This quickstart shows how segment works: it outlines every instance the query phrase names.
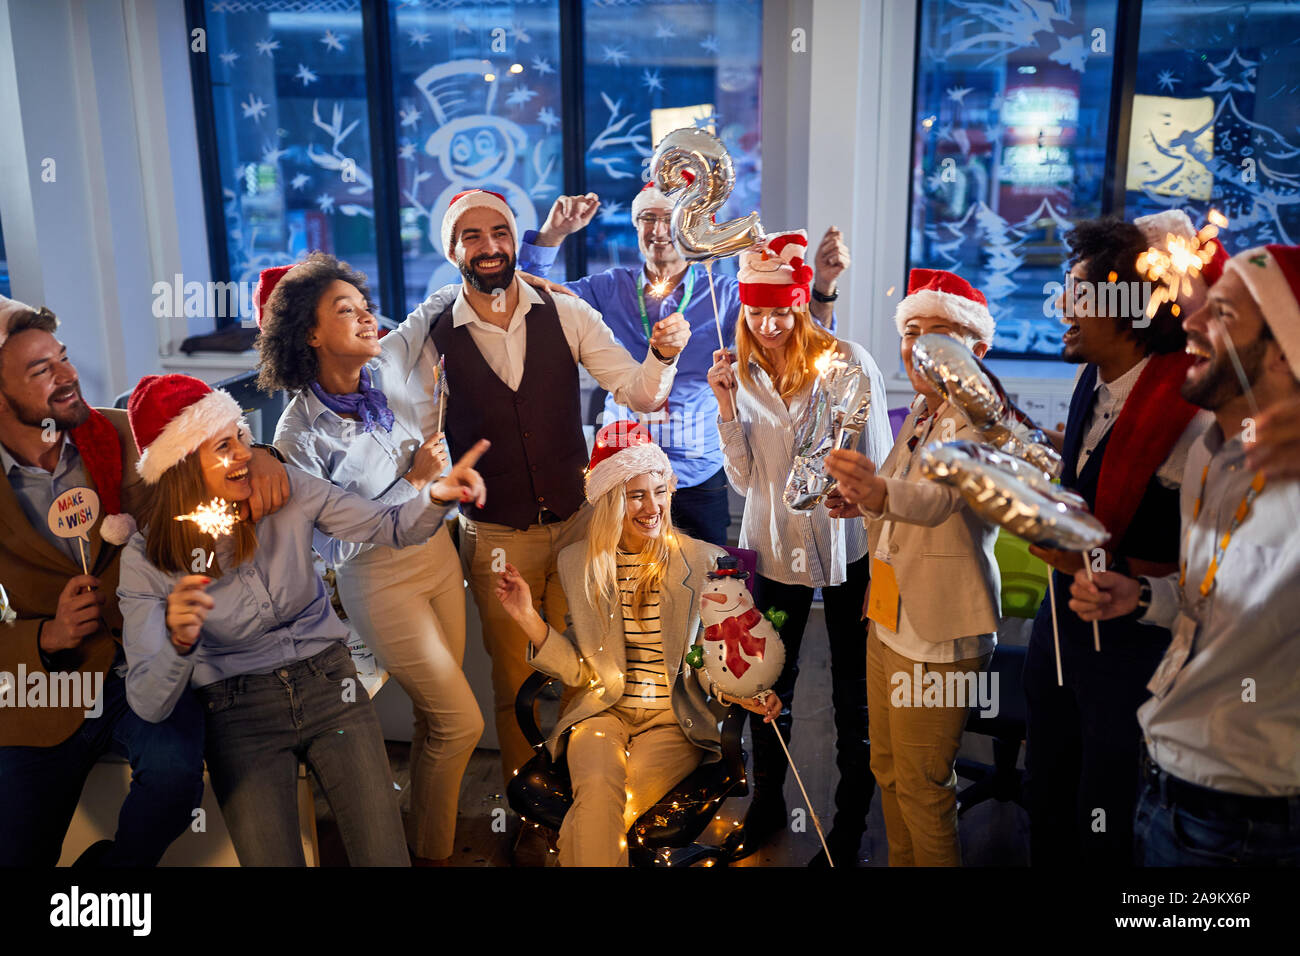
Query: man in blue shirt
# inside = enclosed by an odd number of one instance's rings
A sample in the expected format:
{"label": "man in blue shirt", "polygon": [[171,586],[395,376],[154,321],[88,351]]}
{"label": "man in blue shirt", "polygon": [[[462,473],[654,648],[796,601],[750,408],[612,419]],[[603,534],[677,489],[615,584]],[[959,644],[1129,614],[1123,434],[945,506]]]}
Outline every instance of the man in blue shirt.
{"label": "man in blue shirt", "polygon": [[[718,405],[706,379],[719,343],[708,277],[701,265],[688,263],[672,241],[670,221],[673,202],[650,183],[632,201],[631,213],[643,262],[641,268],[615,267],[565,285],[599,311],[619,342],[633,354],[643,353],[655,323],[675,313],[683,315],[691,327],[691,340],[678,358],[677,375],[665,407],[648,414],[636,415],[606,397],[605,419],[639,418],[668,456],[679,481],[672,503],[672,521],[685,534],[720,546],[726,544],[730,517],[722,454],[716,424]],[[544,277],[554,262],[562,239],[587,225],[600,206],[598,197],[589,195],[558,198],[541,230],[528,230],[521,239],[518,268]],[[849,265],[849,253],[838,230],[832,226],[824,235],[816,255],[810,312],[823,324],[832,329],[836,278]],[[735,328],[741,309],[736,279],[714,272],[713,285],[727,349],[734,348]]]}

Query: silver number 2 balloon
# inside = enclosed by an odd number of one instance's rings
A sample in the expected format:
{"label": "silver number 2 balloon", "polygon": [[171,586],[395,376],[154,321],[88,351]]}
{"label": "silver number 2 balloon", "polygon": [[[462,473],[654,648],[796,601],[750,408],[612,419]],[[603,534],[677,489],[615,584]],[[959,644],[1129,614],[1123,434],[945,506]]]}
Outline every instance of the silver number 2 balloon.
{"label": "silver number 2 balloon", "polygon": [[656,187],[666,195],[682,191],[675,201],[671,224],[674,243],[687,261],[706,262],[736,254],[763,240],[764,234],[757,212],[718,224],[713,218],[727,200],[735,185],[735,173],[730,155],[717,137],[702,129],[684,128],[669,132],[663,137],[652,158],[650,167]]}

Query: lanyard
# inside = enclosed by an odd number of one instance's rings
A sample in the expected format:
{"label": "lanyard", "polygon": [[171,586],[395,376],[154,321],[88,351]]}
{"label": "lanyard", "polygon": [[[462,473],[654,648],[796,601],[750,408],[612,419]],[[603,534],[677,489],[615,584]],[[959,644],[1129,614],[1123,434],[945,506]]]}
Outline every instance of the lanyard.
{"label": "lanyard", "polygon": [[[1262,472],[1258,472],[1236,510],[1228,530],[1222,537],[1215,549],[1205,575],[1199,587],[1201,598],[1207,597],[1213,587],[1214,581],[1233,534],[1249,514],[1254,501],[1265,486],[1265,478]],[[1191,530],[1199,517],[1202,506],[1209,468],[1208,462],[1203,469],[1200,486],[1193,510],[1193,520],[1188,528],[1184,551],[1188,552]],[[1180,571],[1179,584],[1180,589],[1185,585],[1189,561],[1185,556]]]}
{"label": "lanyard", "polygon": [[[641,319],[648,342],[651,336],[651,327],[646,310],[644,292],[644,283],[638,279],[637,286],[637,296]],[[685,282],[683,297],[676,311],[684,313],[692,296],[695,278],[694,270],[688,267]]]}

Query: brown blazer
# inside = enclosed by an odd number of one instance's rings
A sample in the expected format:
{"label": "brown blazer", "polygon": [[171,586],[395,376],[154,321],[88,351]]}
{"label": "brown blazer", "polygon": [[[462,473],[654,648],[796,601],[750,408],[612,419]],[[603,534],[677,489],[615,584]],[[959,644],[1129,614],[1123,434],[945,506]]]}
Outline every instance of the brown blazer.
{"label": "brown blazer", "polygon": [[[4,586],[18,619],[9,625],[0,625],[0,672],[8,672],[18,693],[25,691],[17,682],[19,665],[25,666],[26,673],[47,673],[38,651],[38,632],[41,622],[54,617],[60,595],[68,579],[82,573],[82,568],[54,546],[29,522],[6,478],[0,481],[0,583]],[[121,640],[122,621],[116,597],[121,547],[103,542],[98,521],[90,530],[88,560],[89,572],[100,579],[100,588],[106,597],[99,629],[84,639],[79,647],[60,653],[53,662],[60,670],[104,673],[110,668]],[[35,708],[0,707],[0,746],[54,746],[68,739],[83,723],[85,707]],[[99,409],[116,428],[122,441],[123,461],[122,507],[133,514],[145,486],[135,469],[137,453],[125,410]]]}

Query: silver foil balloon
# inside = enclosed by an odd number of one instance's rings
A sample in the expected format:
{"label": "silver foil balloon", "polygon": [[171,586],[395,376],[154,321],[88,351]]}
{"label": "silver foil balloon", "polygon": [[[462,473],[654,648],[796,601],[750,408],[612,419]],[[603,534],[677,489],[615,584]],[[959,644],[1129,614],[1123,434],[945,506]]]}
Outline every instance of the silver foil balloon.
{"label": "silver foil balloon", "polygon": [[757,213],[717,224],[713,218],[727,200],[735,185],[735,173],[730,155],[717,137],[702,129],[684,128],[668,132],[660,142],[651,160],[650,168],[655,186],[666,195],[677,193],[671,224],[673,241],[686,260],[703,262],[737,254],[761,241],[765,237]]}
{"label": "silver foil balloon", "polygon": [[994,447],[1031,463],[1051,477],[1059,476],[1062,469],[1062,458],[1041,430],[1011,402],[1001,384],[963,343],[947,335],[927,334],[919,337],[913,345],[912,360],[915,368],[943,394]]}
{"label": "silver foil balloon", "polygon": [[976,442],[958,441],[927,446],[922,452],[921,471],[925,477],[954,487],[979,516],[1034,544],[1073,552],[1088,551],[1104,544],[1109,535],[1102,523],[1090,513],[1084,499],[1075,493],[1052,484],[1037,467]]}
{"label": "silver foil balloon", "polygon": [[832,449],[849,447],[867,424],[871,401],[870,377],[860,364],[835,356],[814,383],[808,403],[796,424],[794,438],[794,462],[782,497],[790,512],[801,513],[813,510],[834,488],[837,482],[825,471],[825,457]]}

